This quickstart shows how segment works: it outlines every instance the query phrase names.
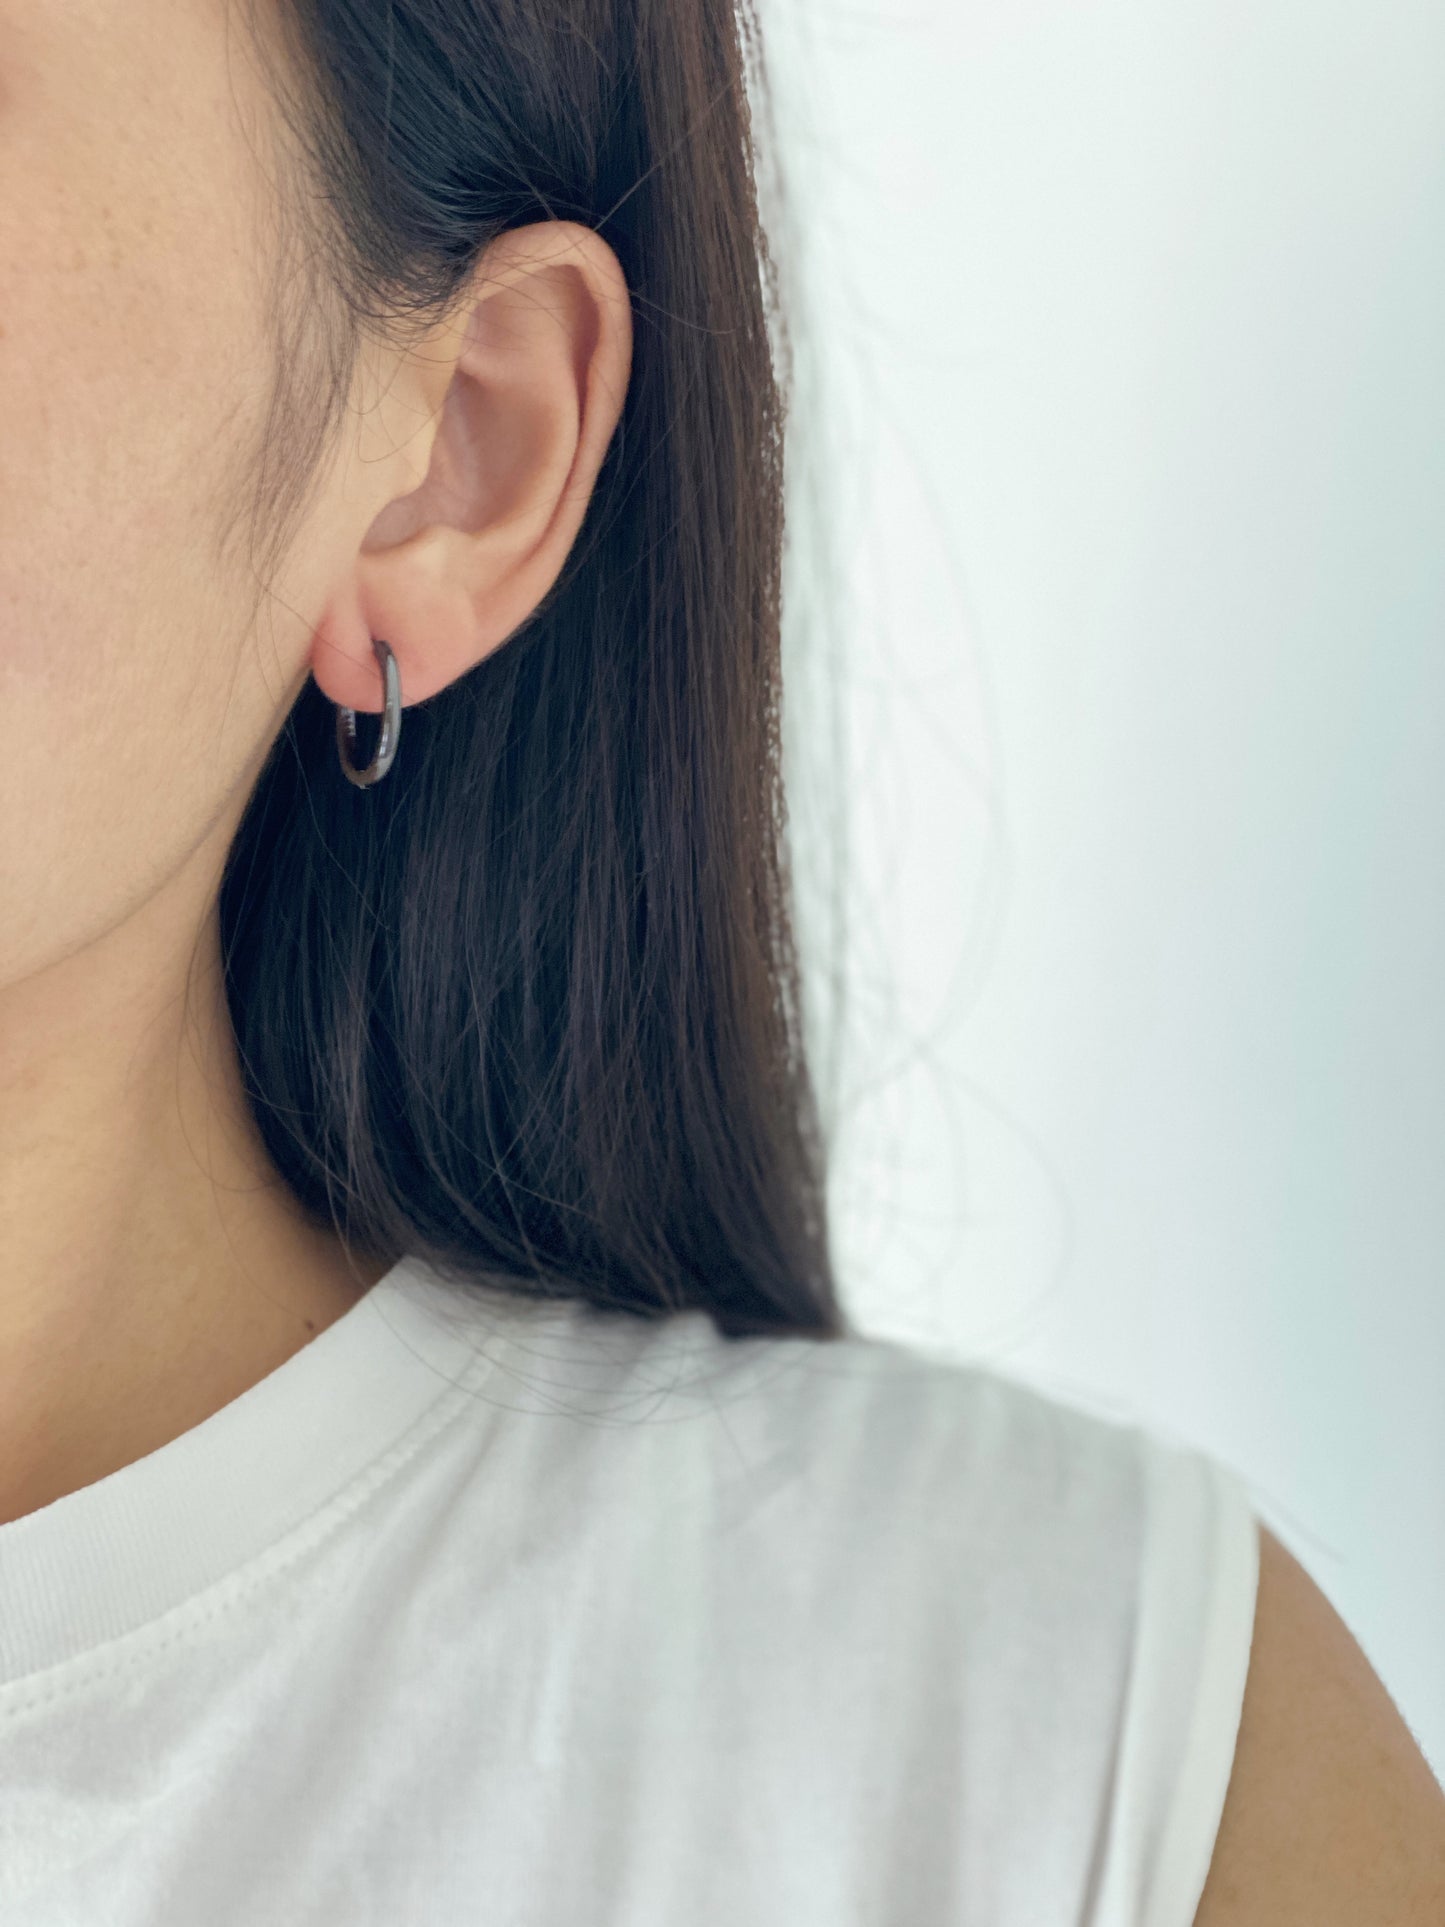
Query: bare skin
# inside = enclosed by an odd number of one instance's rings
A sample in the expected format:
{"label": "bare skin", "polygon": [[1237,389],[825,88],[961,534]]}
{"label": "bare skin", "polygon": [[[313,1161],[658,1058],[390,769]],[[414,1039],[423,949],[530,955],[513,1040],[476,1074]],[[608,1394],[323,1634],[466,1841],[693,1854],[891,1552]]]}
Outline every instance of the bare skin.
{"label": "bare skin", "polygon": [[[460,319],[404,353],[368,351],[336,455],[259,615],[252,581],[220,566],[216,505],[241,436],[270,380],[264,265],[274,229],[260,139],[273,107],[218,0],[0,0],[0,1088],[0,1528],[116,1471],[202,1422],[307,1345],[376,1282],[300,1217],[250,1125],[217,973],[215,899],[225,855],[265,754],[309,674],[333,701],[375,711],[381,702],[371,636],[392,644],[410,703],[434,694],[504,642],[551,587],[575,539],[627,387],[632,341],[627,289],[613,253],[585,228],[553,222],[509,232],[481,265]],[[1233,1776],[1198,1927],[1422,1927],[1445,1920],[1445,1808],[1417,1747],[1367,1663],[1303,1570],[1265,1539],[1255,1642]]]}
{"label": "bare skin", "polygon": [[216,502],[270,375],[263,269],[273,232],[261,129],[275,110],[223,0],[0,0],[0,717],[0,1523],[15,1520],[156,1450],[257,1383],[353,1305],[385,1267],[354,1271],[337,1239],[307,1226],[265,1155],[244,1102],[219,977],[214,904],[226,852],[266,752],[309,674],[332,700],[375,713],[382,701],[371,636],[391,643],[408,704],[434,694],[504,642],[553,583],[575,538],[626,392],[632,340],[626,283],[612,250],[582,226],[548,222],[506,233],[480,266],[461,317],[406,351],[366,350],[341,441],[302,529],[258,611],[254,580],[222,565]]}

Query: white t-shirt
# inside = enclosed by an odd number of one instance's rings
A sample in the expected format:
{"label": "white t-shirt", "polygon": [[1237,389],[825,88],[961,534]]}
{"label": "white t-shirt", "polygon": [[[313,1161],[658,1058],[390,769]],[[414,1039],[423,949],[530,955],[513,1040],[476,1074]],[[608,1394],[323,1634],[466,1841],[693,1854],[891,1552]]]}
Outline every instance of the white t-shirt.
{"label": "white t-shirt", "polygon": [[448,1282],[410,1258],[271,1375],[159,1451],[0,1529],[0,1921],[26,1927],[974,1927],[1190,1927],[1218,1829],[1240,1715],[1258,1570],[1255,1519],[1240,1482],[1214,1458],[1066,1405],[995,1372],[873,1337],[724,1339],[699,1311],[659,1323]]}

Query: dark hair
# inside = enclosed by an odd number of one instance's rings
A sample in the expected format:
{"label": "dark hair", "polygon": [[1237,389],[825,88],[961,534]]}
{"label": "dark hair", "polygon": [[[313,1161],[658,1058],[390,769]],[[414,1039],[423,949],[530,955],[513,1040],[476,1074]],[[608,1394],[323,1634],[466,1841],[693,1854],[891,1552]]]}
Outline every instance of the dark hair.
{"label": "dark hair", "polygon": [[334,708],[309,678],[268,756],[227,861],[218,905],[226,991],[248,1098],[269,1154],[309,1215],[374,1260],[417,1253],[451,1278],[486,1279],[527,1295],[579,1298],[652,1317],[703,1307],[723,1334],[844,1334],[828,1249],[821,1128],[804,1050],[781,771],[780,598],[787,343],[757,192],[748,79],[763,87],[756,22],[728,0],[282,0],[279,40],[250,25],[278,107],[280,232],[274,265],[275,381],[237,500],[258,583],[286,546],[341,419],[359,342],[447,317],[487,244],[507,227],[559,217],[592,226],[616,251],[631,289],[635,335],[630,390],[580,535],[555,588],[505,645],[431,699],[407,708],[397,766],[375,789],[356,790],[337,766]]}

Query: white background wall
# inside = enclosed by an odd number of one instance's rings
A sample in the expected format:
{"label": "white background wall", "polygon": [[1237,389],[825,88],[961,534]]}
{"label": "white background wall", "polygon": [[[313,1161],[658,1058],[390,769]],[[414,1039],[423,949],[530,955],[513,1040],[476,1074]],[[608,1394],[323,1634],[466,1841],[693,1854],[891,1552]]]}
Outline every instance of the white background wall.
{"label": "white background wall", "polygon": [[[1142,0],[764,0],[763,17],[798,224],[799,491],[820,485],[835,553],[827,607],[790,588],[787,740],[815,1014],[828,1005],[822,965],[841,938],[849,971],[832,1195],[844,1290],[860,1324],[975,1357],[1086,1406],[1201,1444],[1241,1472],[1259,1510],[1335,1601],[1445,1777],[1445,282],[1445,13],[1436,0],[1272,0],[1151,7]],[[816,858],[831,827],[847,834],[845,929],[825,913]],[[823,787],[833,697],[844,729],[844,817],[830,825]]]}

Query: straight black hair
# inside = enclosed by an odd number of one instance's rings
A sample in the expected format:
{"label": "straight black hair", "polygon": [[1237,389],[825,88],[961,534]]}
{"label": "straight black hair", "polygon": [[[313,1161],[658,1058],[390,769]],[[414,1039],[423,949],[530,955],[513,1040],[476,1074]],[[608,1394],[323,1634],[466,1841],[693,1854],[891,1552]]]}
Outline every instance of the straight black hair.
{"label": "straight black hair", "polygon": [[433,698],[406,709],[398,764],[379,786],[359,792],[338,769],[333,706],[309,679],[272,747],[231,849],[218,902],[226,992],[248,1098],[269,1154],[309,1215],[371,1261],[417,1253],[446,1275],[655,1317],[702,1307],[723,1334],[844,1335],[828,1248],[821,1128],[804,1049],[781,770],[780,602],[787,335],[758,200],[751,101],[764,85],[756,20],[729,0],[269,0],[265,26],[250,27],[278,107],[281,227],[274,265],[275,383],[237,501],[258,584],[288,542],[340,421],[360,341],[446,317],[489,242],[507,227],[560,217],[594,227],[617,253],[631,289],[635,341],[629,393],[579,538],[554,589],[507,643]]}

